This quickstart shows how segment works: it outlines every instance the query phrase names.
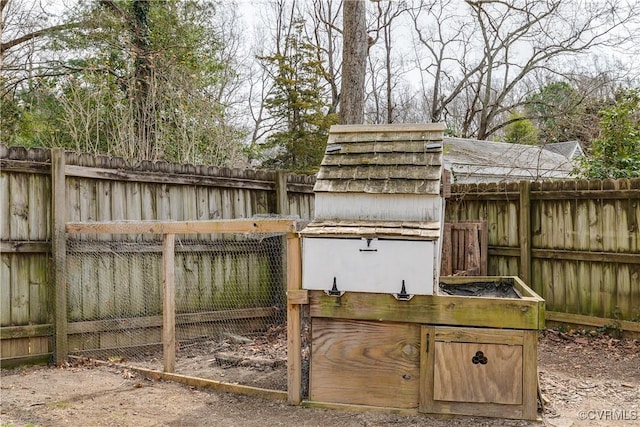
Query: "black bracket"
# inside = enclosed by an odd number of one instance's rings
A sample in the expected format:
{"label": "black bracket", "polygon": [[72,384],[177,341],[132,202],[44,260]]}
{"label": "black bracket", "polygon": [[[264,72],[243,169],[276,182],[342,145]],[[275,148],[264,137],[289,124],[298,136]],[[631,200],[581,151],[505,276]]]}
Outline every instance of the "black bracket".
{"label": "black bracket", "polygon": [[337,286],[336,277],[334,277],[333,280],[333,285],[331,290],[325,291],[325,294],[329,296],[340,297],[346,292],[338,290]]}
{"label": "black bracket", "polygon": [[374,239],[368,238],[366,240],[367,244],[367,248],[362,248],[358,250],[361,252],[376,252],[379,251],[375,248],[372,248],[370,247],[371,241]]}
{"label": "black bracket", "polygon": [[400,301],[408,301],[413,298],[413,295],[407,293],[406,289],[405,282],[406,281],[402,280],[402,285],[400,293],[394,295],[395,298]]}

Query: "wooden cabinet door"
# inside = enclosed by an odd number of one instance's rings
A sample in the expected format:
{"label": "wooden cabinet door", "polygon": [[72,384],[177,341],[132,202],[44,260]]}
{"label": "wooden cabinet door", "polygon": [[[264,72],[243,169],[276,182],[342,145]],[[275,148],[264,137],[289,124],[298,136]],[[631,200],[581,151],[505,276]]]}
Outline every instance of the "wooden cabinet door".
{"label": "wooden cabinet door", "polygon": [[421,330],[420,393],[419,411],[429,413],[471,415],[523,419],[535,419],[537,406],[537,372],[536,368],[537,330],[517,330],[478,328],[465,328],[424,325]]}
{"label": "wooden cabinet door", "polygon": [[439,401],[515,404],[522,404],[522,346],[518,345],[475,343],[441,342],[434,342],[434,370],[433,399]]}

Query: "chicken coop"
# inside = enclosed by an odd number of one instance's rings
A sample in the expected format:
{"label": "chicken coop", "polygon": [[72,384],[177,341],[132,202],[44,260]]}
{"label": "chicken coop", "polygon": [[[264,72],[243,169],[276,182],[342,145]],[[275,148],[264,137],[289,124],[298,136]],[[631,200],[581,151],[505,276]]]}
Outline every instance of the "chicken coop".
{"label": "chicken coop", "polygon": [[[445,200],[442,194],[443,155],[443,124],[333,126],[315,186],[315,217],[301,232],[301,289],[289,289],[289,311],[308,306],[309,328],[308,375],[300,375],[301,389],[307,391],[304,403],[310,406],[377,408],[394,411],[491,416],[534,420],[537,413],[537,331],[544,326],[544,301],[516,277],[439,277]],[[299,360],[290,353],[290,369],[296,382]],[[296,328],[296,316],[292,316],[290,328]]]}

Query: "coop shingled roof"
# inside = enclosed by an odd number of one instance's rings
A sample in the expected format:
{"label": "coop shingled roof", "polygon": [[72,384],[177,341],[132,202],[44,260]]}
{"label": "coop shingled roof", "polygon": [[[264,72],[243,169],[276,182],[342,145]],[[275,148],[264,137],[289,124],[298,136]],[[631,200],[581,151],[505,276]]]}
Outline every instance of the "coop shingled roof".
{"label": "coop shingled roof", "polygon": [[397,125],[372,126],[360,125],[343,125],[333,126],[330,130],[327,147],[317,178],[314,191],[319,192],[372,193],[395,194],[438,194],[440,190],[440,180],[442,172],[442,132],[445,127],[441,124]]}

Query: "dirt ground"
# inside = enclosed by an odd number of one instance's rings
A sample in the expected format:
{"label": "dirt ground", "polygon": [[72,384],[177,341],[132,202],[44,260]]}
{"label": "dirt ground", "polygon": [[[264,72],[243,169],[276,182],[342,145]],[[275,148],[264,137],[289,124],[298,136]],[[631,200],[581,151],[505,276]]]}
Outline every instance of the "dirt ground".
{"label": "dirt ground", "polygon": [[[617,339],[600,333],[592,335],[581,331],[566,332],[547,330],[540,338],[538,355],[541,389],[545,405],[538,422],[464,417],[441,418],[422,415],[408,416],[369,412],[361,413],[293,407],[284,403],[213,391],[202,390],[165,381],[152,381],[137,375],[128,369],[116,366],[99,366],[89,361],[60,368],[50,367],[31,367],[2,371],[0,387],[0,427],[117,426],[244,426],[387,426],[391,425],[448,427],[453,426],[524,426],[545,425],[558,427],[573,426],[640,426],[640,339]],[[220,356],[224,361],[215,363],[211,358],[208,364],[194,359],[190,365],[182,365],[183,373],[199,375],[198,371],[208,367],[208,376],[226,381],[282,389],[284,366],[279,362],[261,363],[258,356],[251,358],[252,363],[243,363],[242,357],[235,361]],[[228,345],[218,354],[233,354],[234,346]]]}

